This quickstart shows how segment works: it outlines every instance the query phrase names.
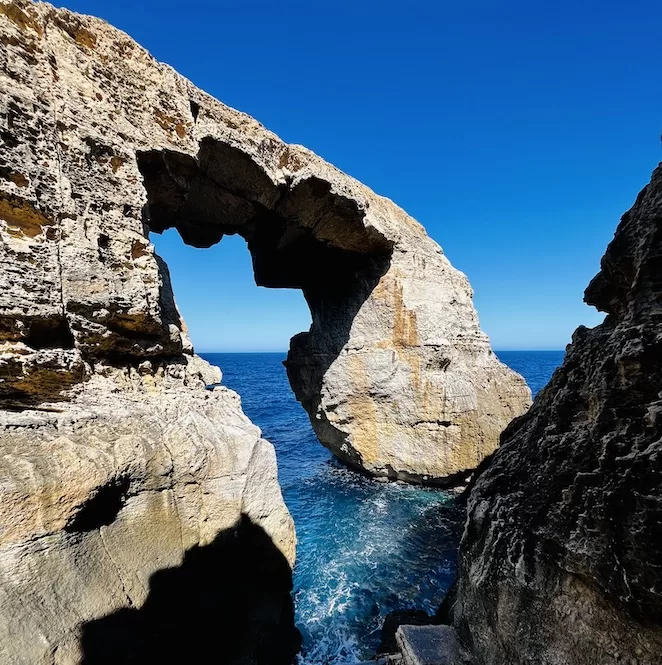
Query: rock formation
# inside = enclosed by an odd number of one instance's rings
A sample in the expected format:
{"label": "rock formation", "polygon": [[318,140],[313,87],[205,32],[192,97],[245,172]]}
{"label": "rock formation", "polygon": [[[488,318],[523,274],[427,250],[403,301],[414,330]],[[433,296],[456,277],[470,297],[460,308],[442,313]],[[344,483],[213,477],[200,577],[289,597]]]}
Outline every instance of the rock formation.
{"label": "rock formation", "polygon": [[458,585],[450,604],[453,623],[474,654],[476,665],[617,665],[659,665],[662,661],[662,337],[662,164],[629,212],[624,215],[602,261],[601,270],[586,289],[585,300],[607,314],[604,323],[590,330],[581,326],[575,333],[563,363],[527,414],[515,420],[503,434],[500,447],[476,479],[468,501],[468,519],[460,550]]}
{"label": "rock formation", "polygon": [[499,362],[479,327],[467,278],[455,269],[419,224],[390,201],[376,195],[302,147],[285,144],[251,118],[226,107],[153,58],[128,37],[99,20],[21,0],[0,3],[1,71],[0,123],[3,146],[0,167],[0,215],[3,237],[0,284],[1,395],[16,405],[60,399],[66,389],[88,380],[107,366],[132,364],[148,381],[166,366],[186,364],[192,350],[172,297],[165,266],[155,255],[147,235],[175,226],[186,243],[205,248],[236,232],[248,241],[258,285],[302,289],[312,314],[311,330],[293,338],[286,366],[293,388],[309,415],[320,440],[345,462],[373,474],[424,482],[453,483],[493,450],[505,425],[529,406],[530,394],[522,379]]}
{"label": "rock formation", "polygon": [[[134,662],[182,663],[176,656],[243,644],[248,653],[227,663],[290,663],[298,645],[290,596],[295,539],[292,521],[284,505],[277,480],[275,452],[241,411],[238,396],[225,388],[205,391],[202,382],[213,374],[189,366],[164,366],[161,381],[139,376],[134,368],[109,370],[109,377],[96,376],[66,404],[41,404],[39,408],[0,414],[0,662],[4,665],[53,665],[133,663],[132,653],[145,655]],[[274,633],[283,638],[282,657],[263,660],[249,650]],[[154,622],[152,616],[166,598],[172,604],[170,642],[163,622]],[[249,546],[256,530],[264,535],[256,552]],[[207,562],[194,576],[190,560]],[[155,640],[151,624],[157,623],[164,640]],[[215,624],[205,640],[204,622]],[[236,566],[259,557],[259,565]],[[184,380],[169,375],[179,368]],[[197,581],[180,591],[183,581]],[[168,650],[170,660],[158,651]]]}
{"label": "rock formation", "polygon": [[[116,78],[120,70],[101,74],[100,68],[130,62],[133,50],[146,65],[152,61],[124,36],[96,21],[84,21],[46,5],[0,2],[0,548],[0,662],[4,665],[60,665],[140,662],[182,663],[213,648],[228,663],[290,663],[298,644],[290,595],[295,543],[294,527],[279,490],[274,450],[242,412],[238,396],[224,387],[204,388],[221,380],[220,372],[194,355],[172,297],[167,270],[154,254],[146,235],[142,210],[146,197],[134,150],[128,167],[126,148],[142,131],[136,118],[125,118],[118,98],[130,92]],[[138,73],[129,66],[122,76],[157,94],[165,94],[149,76],[184,85],[166,66]],[[107,44],[96,61],[84,55],[98,37]],[[104,117],[86,101],[106,99]],[[127,96],[121,103],[131,109],[136,101]]]}

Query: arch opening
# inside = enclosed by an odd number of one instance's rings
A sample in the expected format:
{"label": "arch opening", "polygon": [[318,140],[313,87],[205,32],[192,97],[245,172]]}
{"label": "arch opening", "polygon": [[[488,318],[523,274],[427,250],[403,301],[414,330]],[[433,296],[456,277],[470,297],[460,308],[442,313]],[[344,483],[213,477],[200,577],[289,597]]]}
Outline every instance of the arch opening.
{"label": "arch opening", "polygon": [[[300,289],[269,289],[255,285],[251,256],[244,239],[238,235],[225,235],[220,242],[208,249],[199,249],[184,243],[175,228],[159,233],[149,233],[156,254],[166,263],[179,311],[196,354],[209,361],[206,354],[234,354],[277,353],[284,359],[293,335],[310,328],[311,320],[310,311]],[[223,374],[227,375],[227,368],[221,363]]]}
{"label": "arch opening", "polygon": [[[172,228],[177,230],[185,244],[205,249],[219,242],[224,235],[239,235],[246,241],[251,257],[256,285],[265,287],[301,289],[309,309],[312,323],[309,330],[293,336],[285,363],[290,384],[297,399],[308,413],[316,433],[322,443],[347,436],[331,424],[319,406],[324,374],[346,345],[354,318],[390,265],[393,244],[363,222],[365,213],[354,200],[334,191],[329,183],[315,177],[296,179],[288,174],[277,183],[246,153],[218,140],[207,138],[202,140],[196,157],[168,150],[139,151],[137,158],[147,194],[147,205],[143,215],[147,232],[161,233]],[[362,461],[350,445],[345,454],[334,445],[333,452],[347,464],[362,470]]]}

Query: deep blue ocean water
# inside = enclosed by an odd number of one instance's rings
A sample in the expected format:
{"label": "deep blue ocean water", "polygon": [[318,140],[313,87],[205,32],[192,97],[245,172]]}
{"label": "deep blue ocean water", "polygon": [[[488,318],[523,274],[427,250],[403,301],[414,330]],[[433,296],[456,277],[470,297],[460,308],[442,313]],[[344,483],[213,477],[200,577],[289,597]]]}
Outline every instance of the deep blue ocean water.
{"label": "deep blue ocean water", "polygon": [[[354,663],[372,656],[380,638],[380,628],[388,611],[419,608],[434,612],[454,578],[457,548],[464,515],[448,492],[368,479],[341,466],[315,437],[305,411],[294,399],[282,362],[286,354],[238,354],[201,354],[223,370],[223,383],[241,395],[243,410],[276,448],[281,486],[286,504],[294,518],[298,540],[294,582],[296,620],[304,640],[300,665],[336,665]],[[564,356],[562,351],[498,351],[500,359],[525,377],[534,394],[544,386]]]}

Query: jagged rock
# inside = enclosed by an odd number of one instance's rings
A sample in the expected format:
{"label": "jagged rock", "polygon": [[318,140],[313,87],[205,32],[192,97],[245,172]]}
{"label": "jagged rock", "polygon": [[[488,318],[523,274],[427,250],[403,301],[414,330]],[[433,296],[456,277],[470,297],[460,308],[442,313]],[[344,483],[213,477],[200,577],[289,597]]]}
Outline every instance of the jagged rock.
{"label": "jagged rock", "polygon": [[470,286],[418,223],[390,201],[379,196],[300,146],[287,145],[252,119],[223,105],[153,58],[126,35],[98,20],[24,0],[0,1],[0,135],[3,147],[0,157],[0,344],[0,395],[18,405],[57,399],[62,391],[94,375],[100,366],[186,358],[193,351],[173,300],[166,267],[155,255],[147,234],[175,226],[186,243],[207,248],[229,233],[244,236],[253,259],[257,284],[302,289],[312,313],[312,329],[293,338],[286,366],[295,394],[307,410],[319,439],[344,461],[376,475],[442,484],[456,482],[493,450],[503,426],[529,406],[530,394],[523,380],[497,360],[479,327]]}
{"label": "jagged rock", "polygon": [[516,420],[505,430],[499,450],[478,476],[468,502],[468,521],[460,548],[458,584],[452,600],[446,603],[461,638],[471,647],[478,665],[617,665],[658,665],[662,660],[662,328],[662,165],[621,221],[596,276],[585,292],[586,302],[607,313],[604,323],[592,329],[578,328],[562,364],[527,414]]}

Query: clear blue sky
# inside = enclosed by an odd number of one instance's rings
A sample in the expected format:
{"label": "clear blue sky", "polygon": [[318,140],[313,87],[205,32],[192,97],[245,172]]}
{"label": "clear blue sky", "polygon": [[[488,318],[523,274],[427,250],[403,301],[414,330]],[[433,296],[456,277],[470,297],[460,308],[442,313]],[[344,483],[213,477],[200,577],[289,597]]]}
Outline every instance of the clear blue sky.
{"label": "clear blue sky", "polygon": [[[106,18],[221,101],[252,115],[289,142],[301,143],[396,202],[418,219],[471,281],[482,325],[497,349],[563,349],[576,325],[596,325],[602,316],[582,304],[582,295],[622,214],[629,207],[662,156],[659,137],[662,126],[662,3],[658,1],[547,2],[501,1],[391,3],[370,0],[300,1],[69,0],[55,4]],[[309,326],[309,314],[300,292],[259,289],[254,285],[247,248],[240,238],[227,238],[209,251],[186,248],[174,231],[152,240],[170,266],[177,299],[198,350],[286,350],[289,337]]]}

